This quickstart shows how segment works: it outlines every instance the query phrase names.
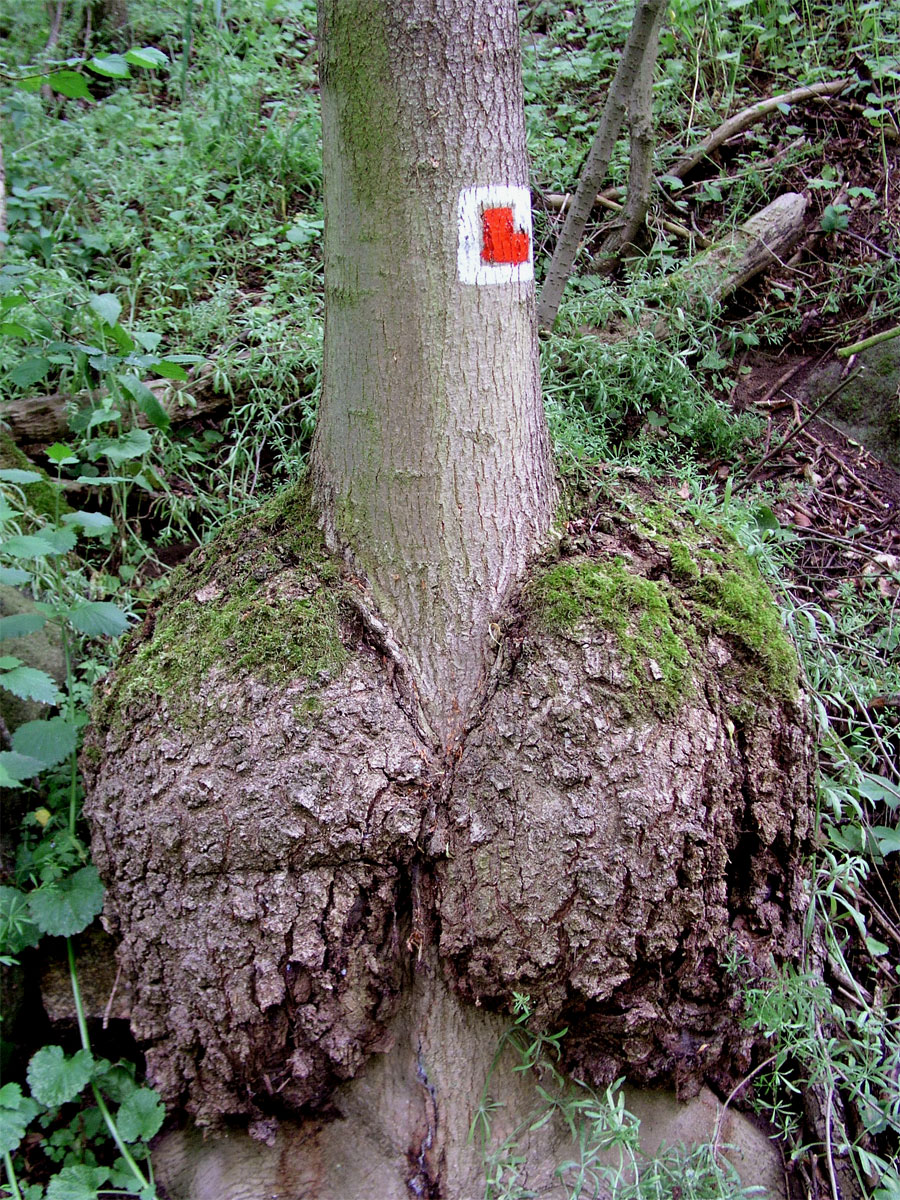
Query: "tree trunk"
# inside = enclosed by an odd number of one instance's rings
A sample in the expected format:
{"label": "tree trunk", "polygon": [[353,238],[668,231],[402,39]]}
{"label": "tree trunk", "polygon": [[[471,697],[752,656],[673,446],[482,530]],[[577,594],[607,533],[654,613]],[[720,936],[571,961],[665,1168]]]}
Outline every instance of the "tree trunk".
{"label": "tree trunk", "polygon": [[[321,7],[321,64],[326,224],[326,321],[322,403],[313,454],[313,477],[330,545],[346,548],[405,654],[426,720],[443,743],[458,733],[483,681],[490,622],[549,527],[554,497],[548,440],[539,391],[519,38],[514,4],[493,0],[450,12],[433,0],[415,0],[399,5],[380,0],[357,4],[326,0]],[[512,231],[529,238],[524,263],[485,263],[484,211],[500,212],[520,197],[527,228]],[[464,273],[462,239],[475,236],[476,277]],[[465,229],[467,196],[475,226]]]}

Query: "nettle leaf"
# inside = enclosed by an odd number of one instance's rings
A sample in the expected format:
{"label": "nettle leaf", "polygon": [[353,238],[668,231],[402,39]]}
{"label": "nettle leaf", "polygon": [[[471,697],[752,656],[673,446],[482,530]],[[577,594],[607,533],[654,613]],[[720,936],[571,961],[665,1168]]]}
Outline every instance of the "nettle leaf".
{"label": "nettle leaf", "polygon": [[158,1094],[154,1090],[146,1088],[138,1088],[122,1103],[117,1114],[116,1121],[120,1134],[127,1143],[139,1140],[149,1141],[159,1130],[165,1118],[165,1109]]}
{"label": "nettle leaf", "polygon": [[104,533],[114,528],[114,522],[108,515],[98,512],[91,512],[80,510],[71,513],[67,513],[62,516],[62,522],[66,525],[70,525],[82,529],[87,535],[95,535]]}
{"label": "nettle leaf", "polygon": [[46,1200],[98,1200],[101,1189],[110,1177],[110,1169],[103,1167],[94,1167],[81,1164],[65,1166],[49,1180],[45,1194]]}
{"label": "nettle leaf", "polygon": [[1,751],[0,756],[0,783],[6,787],[17,787],[21,782],[35,777],[43,768],[40,762],[12,751]]}
{"label": "nettle leaf", "polygon": [[0,1088],[0,1154],[12,1153],[16,1149],[24,1135],[28,1124],[40,1111],[40,1107],[33,1099],[24,1096],[19,1085],[15,1083],[10,1083]]}
{"label": "nettle leaf", "polygon": [[94,1068],[94,1060],[89,1051],[83,1049],[68,1058],[59,1045],[43,1046],[30,1060],[27,1070],[27,1080],[34,1098],[48,1107],[56,1107],[74,1100],[91,1079]]}
{"label": "nettle leaf", "polygon": [[168,56],[156,47],[146,46],[141,48],[131,48],[124,55],[125,60],[132,65],[149,69],[155,69],[169,64]]}
{"label": "nettle leaf", "polygon": [[64,718],[57,716],[46,720],[35,720],[20,725],[13,733],[11,741],[13,751],[40,761],[45,769],[66,760],[75,749],[77,742],[77,729]]}
{"label": "nettle leaf", "polygon": [[39,613],[20,613],[5,617],[0,617],[0,640],[24,636],[39,630],[46,624],[47,617]]}
{"label": "nettle leaf", "polygon": [[11,382],[20,387],[28,387],[45,378],[49,372],[51,364],[48,359],[41,357],[32,357],[23,360],[9,372],[9,378]]}
{"label": "nettle leaf", "polygon": [[118,377],[120,385],[131,395],[140,411],[147,416],[153,425],[162,430],[168,430],[170,423],[169,416],[154,393],[135,375],[124,375]]}
{"label": "nettle leaf", "polygon": [[99,453],[106,457],[115,465],[119,465],[123,462],[132,459],[139,458],[151,448],[152,438],[146,430],[132,429],[121,437],[114,439],[102,439],[98,444]]}
{"label": "nettle leaf", "polygon": [[83,76],[73,71],[63,71],[53,73],[47,76],[46,83],[55,91],[71,99],[80,99],[93,100],[92,95]]}
{"label": "nettle leaf", "polygon": [[108,325],[112,327],[116,325],[122,310],[122,306],[115,295],[111,293],[91,294],[88,301],[89,306],[94,313]]}
{"label": "nettle leaf", "polygon": [[53,546],[55,554],[63,554],[74,548],[77,542],[77,533],[67,528],[58,528],[54,529],[44,529],[40,535]]}
{"label": "nettle leaf", "polygon": [[19,698],[45,704],[55,704],[59,700],[60,694],[56,683],[50,675],[39,669],[26,666],[19,666],[0,674],[0,686]]}
{"label": "nettle leaf", "polygon": [[35,558],[55,555],[60,552],[50,538],[42,535],[17,535],[7,539],[0,544],[0,553],[13,558]]}
{"label": "nettle leaf", "polygon": [[42,932],[54,936],[71,936],[85,929],[100,912],[103,904],[103,887],[95,866],[87,866],[58,882],[40,887],[29,895],[29,904],[34,921]]}
{"label": "nettle leaf", "polygon": [[69,622],[76,630],[90,636],[106,635],[111,636],[118,636],[127,630],[130,624],[130,618],[112,602],[85,602],[73,606],[66,614]]}
{"label": "nettle leaf", "polygon": [[31,578],[31,573],[23,569],[4,566],[0,566],[0,584],[5,584],[15,586],[28,582]]}
{"label": "nettle leaf", "polygon": [[40,473],[35,471],[12,468],[0,469],[0,481],[18,484],[25,484],[42,481],[44,477]]}

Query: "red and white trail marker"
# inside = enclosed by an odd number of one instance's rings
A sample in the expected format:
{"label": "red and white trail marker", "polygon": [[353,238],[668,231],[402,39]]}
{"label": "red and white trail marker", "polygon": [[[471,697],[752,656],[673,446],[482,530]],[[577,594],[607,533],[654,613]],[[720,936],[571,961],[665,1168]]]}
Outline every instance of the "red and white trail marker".
{"label": "red and white trail marker", "polygon": [[533,279],[533,249],[531,199],[529,188],[493,185],[462,189],[458,202],[458,276],[462,283],[483,285],[525,282]]}

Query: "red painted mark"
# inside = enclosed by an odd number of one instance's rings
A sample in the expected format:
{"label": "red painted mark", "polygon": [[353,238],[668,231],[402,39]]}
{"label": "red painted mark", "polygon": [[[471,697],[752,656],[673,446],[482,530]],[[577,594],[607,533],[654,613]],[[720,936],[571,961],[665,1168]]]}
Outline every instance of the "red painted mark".
{"label": "red painted mark", "polygon": [[483,244],[481,254],[482,261],[495,264],[519,264],[527,262],[529,257],[529,238],[526,232],[514,230],[512,207],[496,207],[487,209],[483,212]]}

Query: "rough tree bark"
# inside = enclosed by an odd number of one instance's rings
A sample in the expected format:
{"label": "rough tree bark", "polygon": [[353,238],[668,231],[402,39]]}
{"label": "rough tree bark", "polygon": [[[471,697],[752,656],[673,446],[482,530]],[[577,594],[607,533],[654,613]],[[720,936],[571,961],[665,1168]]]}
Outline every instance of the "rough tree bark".
{"label": "rough tree bark", "polygon": [[[753,973],[797,955],[804,907],[802,864],[810,825],[810,750],[793,655],[756,568],[716,532],[682,522],[650,498],[612,496],[548,540],[554,489],[535,373],[535,329],[515,7],[509,0],[448,5],[442,0],[321,0],[327,242],[325,388],[311,480],[226,530],[181,569],[128,647],[98,706],[83,758],[95,859],[108,885],[106,913],[133,996],[132,1023],[166,1103],[208,1127],[242,1118],[258,1140],[290,1139],[290,1169],[275,1194],[298,1199],[428,1196],[467,1200],[477,1192],[478,1155],[465,1136],[512,989],[530,992],[542,1024],[569,1024],[568,1062],[584,1079],[674,1083],[687,1094],[709,1077],[725,1085],[748,1065],[753,1040],[739,1021],[739,986],[721,964],[730,945]],[[528,1182],[553,1197],[553,1127],[536,1139]]]}

